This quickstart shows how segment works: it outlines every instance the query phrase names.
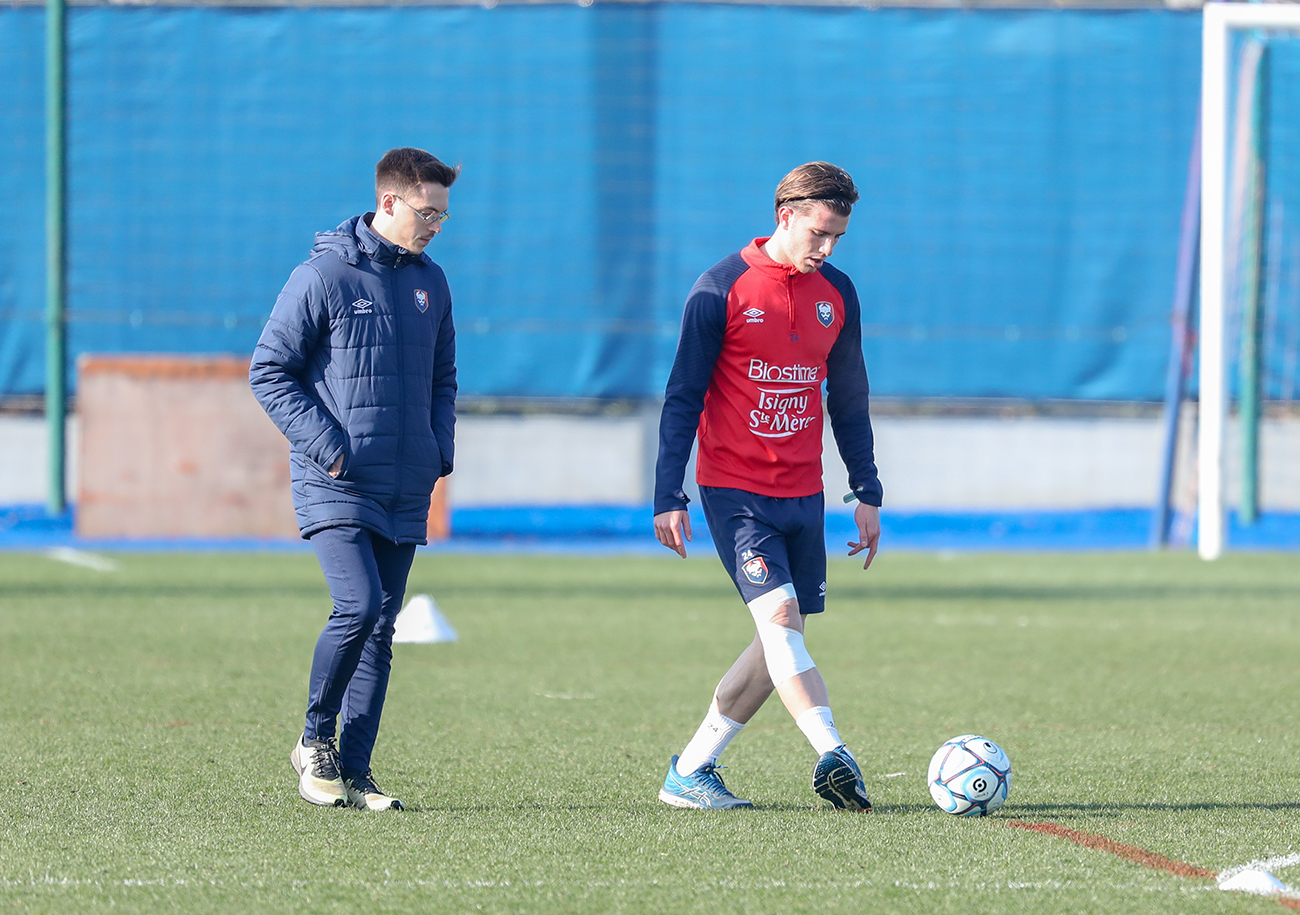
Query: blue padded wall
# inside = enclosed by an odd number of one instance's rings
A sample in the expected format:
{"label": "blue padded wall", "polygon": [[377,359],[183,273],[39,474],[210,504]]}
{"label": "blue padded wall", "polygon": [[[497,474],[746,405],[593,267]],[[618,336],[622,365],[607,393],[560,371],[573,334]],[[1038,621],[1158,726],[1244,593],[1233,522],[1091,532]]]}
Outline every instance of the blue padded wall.
{"label": "blue padded wall", "polygon": [[[1162,390],[1180,208],[1199,88],[1200,16],[1175,12],[884,10],[670,3],[642,5],[352,8],[70,7],[69,12],[69,351],[249,352],[279,288],[318,232],[373,207],[373,163],[392,145],[419,145],[465,169],[451,196],[453,217],[429,251],[447,270],[455,299],[463,393],[482,396],[651,397],[661,392],[673,354],[682,299],[700,271],[770,228],[772,189],[789,167],[820,157],[848,167],[864,193],[835,261],[855,279],[864,303],[865,350],[878,395],[1158,399]],[[43,390],[43,10],[0,7],[0,191],[12,204],[0,235],[0,398]],[[1300,83],[1294,52],[1274,59],[1275,106],[1294,111]],[[1300,180],[1292,173],[1274,191],[1296,205],[1283,220],[1292,236],[1300,214]],[[1290,125],[1270,141],[1294,151]]]}

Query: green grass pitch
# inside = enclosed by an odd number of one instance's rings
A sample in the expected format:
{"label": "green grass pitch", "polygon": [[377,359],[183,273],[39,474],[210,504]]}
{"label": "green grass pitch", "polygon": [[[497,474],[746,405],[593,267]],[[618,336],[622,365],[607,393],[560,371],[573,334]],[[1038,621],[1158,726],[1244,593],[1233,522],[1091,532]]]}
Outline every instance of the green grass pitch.
{"label": "green grass pitch", "polygon": [[[831,811],[809,789],[814,754],[774,698],[727,751],[725,779],[758,809],[714,814],[668,808],[655,798],[669,758],[693,732],[717,679],[751,635],[748,617],[714,557],[475,555],[420,552],[409,592],[432,594],[461,637],[455,644],[398,645],[375,775],[413,809],[395,815],[312,808],[299,799],[287,756],[301,724],[309,657],[329,604],[313,555],[300,553],[115,554],[116,571],[95,571],[36,554],[0,553],[0,911],[187,913],[331,912],[668,913],[1171,913],[1284,911],[1278,899],[1220,891],[1212,878],[1184,877],[1013,825],[1047,822],[1216,872],[1271,857],[1282,882],[1299,885],[1300,800],[1300,560],[1294,555],[1232,555],[1210,564],[1184,554],[881,554],[869,573],[850,560],[831,563],[827,614],[809,623],[809,648],[827,677],[840,730],[861,760],[876,814]],[[1002,813],[982,820],[950,818],[930,803],[923,777],[930,755],[945,738],[977,731],[1002,744],[1015,766],[1012,793]]]}

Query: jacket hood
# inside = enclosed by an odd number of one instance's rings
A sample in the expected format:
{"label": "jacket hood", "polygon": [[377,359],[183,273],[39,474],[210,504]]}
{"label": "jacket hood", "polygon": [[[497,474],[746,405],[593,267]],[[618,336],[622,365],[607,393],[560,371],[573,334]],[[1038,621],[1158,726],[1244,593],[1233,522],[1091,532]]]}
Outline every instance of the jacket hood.
{"label": "jacket hood", "polygon": [[332,252],[349,265],[358,265],[362,254],[377,263],[389,266],[401,266],[405,264],[431,261],[425,254],[417,254],[390,242],[378,235],[369,224],[374,214],[371,212],[350,218],[331,231],[316,233],[311,255],[315,256],[323,253]]}

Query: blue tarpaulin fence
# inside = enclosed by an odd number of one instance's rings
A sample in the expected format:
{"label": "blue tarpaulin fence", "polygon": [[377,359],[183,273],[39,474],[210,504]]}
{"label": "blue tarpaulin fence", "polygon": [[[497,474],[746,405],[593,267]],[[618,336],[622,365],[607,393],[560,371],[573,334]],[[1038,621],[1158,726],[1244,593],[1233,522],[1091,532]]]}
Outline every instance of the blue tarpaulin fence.
{"label": "blue tarpaulin fence", "polygon": [[[465,167],[452,196],[453,219],[431,250],[450,275],[460,335],[462,393],[481,396],[650,397],[660,393],[671,361],[683,297],[697,274],[771,225],[771,191],[790,166],[819,157],[847,166],[865,193],[835,260],[855,278],[865,306],[865,347],[876,393],[902,397],[984,396],[1159,400],[1167,352],[1178,221],[1199,89],[1200,15],[1177,11],[919,10],[660,3],[656,4],[331,8],[76,6],[69,8],[69,352],[249,352],[284,278],[309,249],[313,234],[369,207],[374,163],[389,146],[416,144]],[[0,194],[11,204],[0,237],[0,397],[43,391],[43,10],[37,6],[0,7]],[[1300,52],[1285,48],[1271,61],[1274,110],[1295,112],[1300,94]],[[1295,151],[1297,119],[1277,117],[1270,144]],[[1273,176],[1270,193],[1298,201],[1296,170]],[[399,62],[375,60],[374,47],[401,35]],[[1300,204],[1282,215],[1283,229],[1294,238]]]}

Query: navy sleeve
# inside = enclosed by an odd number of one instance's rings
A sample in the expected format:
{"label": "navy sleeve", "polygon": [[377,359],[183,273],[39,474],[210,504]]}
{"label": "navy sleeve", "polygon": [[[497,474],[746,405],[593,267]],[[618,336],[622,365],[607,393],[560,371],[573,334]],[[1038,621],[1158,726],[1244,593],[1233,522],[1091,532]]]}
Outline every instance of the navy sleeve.
{"label": "navy sleeve", "polygon": [[862,348],[860,304],[853,284],[845,274],[827,265],[822,267],[822,273],[841,293],[845,306],[844,325],[828,356],[827,393],[827,411],[839,452],[848,471],[850,487],[860,502],[880,507],[883,500],[883,492],[874,458],[874,438],[869,415],[869,385]]}
{"label": "navy sleeve", "polygon": [[666,389],[660,424],[653,510],[655,514],[685,508],[689,500],[683,490],[685,471],[696,435],[705,394],[709,386],[713,370],[721,350],[726,321],[727,300],[731,287],[747,267],[738,254],[727,258],[701,276],[693,286],[685,306],[677,351]]}
{"label": "navy sleeve", "polygon": [[454,446],[455,404],[458,387],[457,379],[455,335],[450,294],[443,275],[442,282],[446,304],[436,335],[432,384],[431,417],[432,430],[441,455],[440,477],[449,475],[454,470]]}
{"label": "navy sleeve", "polygon": [[271,419],[290,442],[292,448],[327,469],[346,450],[346,439],[339,425],[308,392],[302,382],[320,336],[328,329],[327,295],[323,279],[314,267],[302,263],[289,277],[260,336],[250,364],[250,385],[254,394]]}

